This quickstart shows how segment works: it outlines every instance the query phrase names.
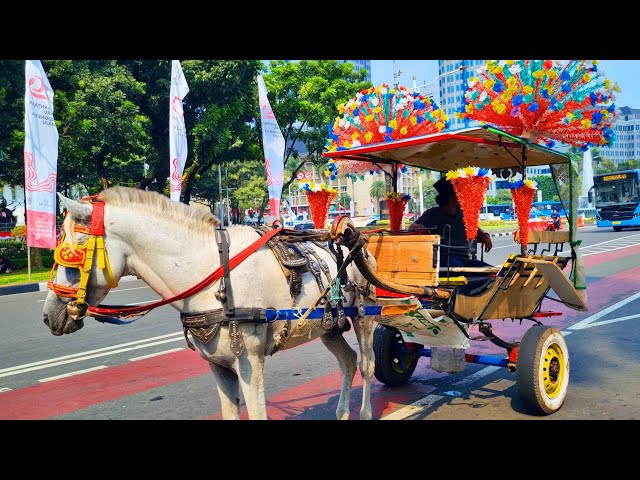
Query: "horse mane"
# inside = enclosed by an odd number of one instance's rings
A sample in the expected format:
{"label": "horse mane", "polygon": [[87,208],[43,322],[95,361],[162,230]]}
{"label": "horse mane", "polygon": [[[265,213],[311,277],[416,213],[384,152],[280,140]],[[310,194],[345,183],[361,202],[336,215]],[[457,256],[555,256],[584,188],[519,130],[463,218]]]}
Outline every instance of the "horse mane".
{"label": "horse mane", "polygon": [[194,232],[209,234],[220,224],[219,218],[207,210],[193,208],[183,203],[173,201],[160,193],[122,186],[116,186],[104,190],[98,195],[98,199],[109,205],[135,209],[152,215],[156,215],[168,220],[173,221]]}

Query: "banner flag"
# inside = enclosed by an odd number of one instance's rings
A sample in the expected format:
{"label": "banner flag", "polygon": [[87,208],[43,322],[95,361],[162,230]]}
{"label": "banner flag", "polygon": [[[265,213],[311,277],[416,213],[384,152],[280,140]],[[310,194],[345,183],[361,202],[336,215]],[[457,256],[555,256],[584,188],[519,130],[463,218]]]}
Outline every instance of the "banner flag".
{"label": "banner flag", "polygon": [[265,84],[262,75],[257,76],[261,117],[261,123],[264,153],[269,197],[270,213],[278,219],[280,218],[280,201],[283,184],[284,170],[284,161],[285,141],[269,103]]}
{"label": "banner flag", "polygon": [[170,152],[170,199],[179,202],[180,200],[182,177],[187,158],[188,150],[185,122],[184,120],[183,101],[189,90],[180,62],[173,59],[172,64],[170,96],[169,136]]}
{"label": "banner flag", "polygon": [[57,178],[58,134],[53,115],[53,92],[40,60],[27,60],[25,67],[25,133],[24,156],[25,178],[25,203],[27,234],[27,247],[55,248],[57,244],[56,233],[56,209],[57,205],[56,190]]}

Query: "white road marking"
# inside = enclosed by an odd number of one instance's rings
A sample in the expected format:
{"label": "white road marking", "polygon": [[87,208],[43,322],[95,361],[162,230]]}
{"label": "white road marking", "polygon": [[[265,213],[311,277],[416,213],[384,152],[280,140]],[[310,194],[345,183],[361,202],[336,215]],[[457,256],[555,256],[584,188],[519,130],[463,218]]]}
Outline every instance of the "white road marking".
{"label": "white road marking", "polygon": [[45,364],[4,373],[0,374],[0,378],[52,367],[72,363],[119,353],[166,343],[174,341],[183,340],[183,336],[154,342],[115,350],[81,357],[82,358],[77,358]]}
{"label": "white road marking", "polygon": [[[568,330],[579,330],[587,328],[590,328],[595,321],[610,313],[635,300],[640,297],[640,292],[635,294],[594,314],[579,322],[568,327]],[[631,316],[629,317],[622,317],[625,319],[635,318],[635,316]],[[606,323],[614,323],[611,321],[606,321]],[[619,319],[612,319],[616,321],[619,321]],[[603,322],[599,322],[599,324],[604,324]]]}
{"label": "white road marking", "polygon": [[180,348],[176,348],[158,352],[146,355],[130,358],[129,361],[136,361],[154,357],[162,355],[179,351],[184,350],[184,349],[185,348],[181,347]]}
{"label": "white road marking", "polygon": [[4,369],[0,369],[0,374],[6,372],[17,370],[21,370],[28,367],[45,364],[62,360],[79,357],[109,350],[152,341],[174,336],[183,338],[183,332],[177,332],[144,339],[120,344],[102,348],[68,355],[54,358],[47,360],[29,363],[13,367],[9,367]]}
{"label": "white road marking", "polygon": [[504,367],[492,366],[488,366],[484,368],[468,376],[467,376],[460,380],[454,382],[454,385],[458,385],[462,386],[473,382],[476,380],[496,371]]}
{"label": "white road marking", "polygon": [[48,377],[49,378],[40,379],[39,382],[43,383],[64,378],[81,374],[89,372],[107,368],[104,364],[99,366],[90,368],[82,370],[72,372],[56,376]]}
{"label": "white road marking", "polygon": [[380,420],[401,420],[415,414],[420,413],[430,407],[437,401],[444,397],[441,395],[429,395],[409,405],[395,411],[385,416],[380,418]]}
{"label": "white road marking", "polygon": [[[640,297],[640,292],[639,292],[573,325],[562,331],[564,337],[572,334],[574,330],[579,330],[636,318],[640,318],[640,314],[636,314],[623,317],[596,322],[600,318],[616,310]],[[379,419],[384,420],[401,420],[411,416],[425,411],[432,406],[435,402],[443,397],[442,395],[430,394],[407,406],[401,408]],[[479,379],[502,368],[497,366],[488,366],[453,383],[453,385],[463,386],[474,382]]]}
{"label": "white road marking", "polygon": [[4,388],[0,388],[0,393],[2,393],[7,392],[12,390],[13,389],[6,387],[2,387]]}
{"label": "white road marking", "polygon": [[585,328],[590,328],[618,322],[632,319],[640,317],[640,314],[636,314],[634,315],[633,315],[622,317],[596,322],[590,324]]}

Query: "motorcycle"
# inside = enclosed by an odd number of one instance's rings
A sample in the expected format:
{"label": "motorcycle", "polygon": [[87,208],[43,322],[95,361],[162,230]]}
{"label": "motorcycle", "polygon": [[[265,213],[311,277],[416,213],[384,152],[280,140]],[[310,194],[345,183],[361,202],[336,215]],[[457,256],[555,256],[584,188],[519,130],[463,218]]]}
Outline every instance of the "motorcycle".
{"label": "motorcycle", "polygon": [[560,217],[556,219],[552,219],[551,217],[547,219],[546,226],[546,231],[554,231],[561,230],[562,228],[562,223]]}

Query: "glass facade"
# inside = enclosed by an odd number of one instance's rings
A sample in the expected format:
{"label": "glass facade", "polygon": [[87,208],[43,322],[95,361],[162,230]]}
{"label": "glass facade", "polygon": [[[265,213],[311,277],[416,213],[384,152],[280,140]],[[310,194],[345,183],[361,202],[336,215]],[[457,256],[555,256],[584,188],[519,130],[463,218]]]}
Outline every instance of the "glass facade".
{"label": "glass facade", "polygon": [[618,109],[618,116],[613,128],[617,140],[610,146],[600,148],[600,153],[602,157],[615,163],[625,162],[623,161],[640,159],[640,109],[637,109],[625,106]]}

